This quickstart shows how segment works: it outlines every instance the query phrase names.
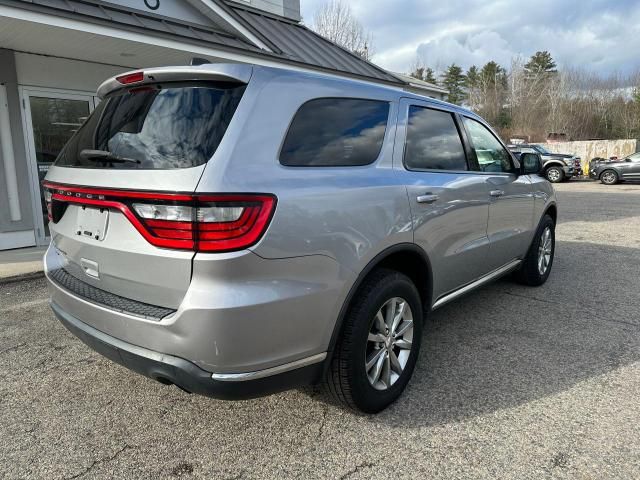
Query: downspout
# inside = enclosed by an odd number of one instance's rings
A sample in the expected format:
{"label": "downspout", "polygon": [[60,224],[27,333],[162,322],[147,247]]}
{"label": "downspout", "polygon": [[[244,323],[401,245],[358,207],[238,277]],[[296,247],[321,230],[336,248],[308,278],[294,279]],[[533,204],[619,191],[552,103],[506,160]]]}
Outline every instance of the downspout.
{"label": "downspout", "polygon": [[0,150],[2,154],[2,159],[4,167],[5,179],[9,203],[10,219],[15,222],[22,220],[21,214],[15,159],[11,130],[8,104],[7,91],[5,84],[0,84]]}

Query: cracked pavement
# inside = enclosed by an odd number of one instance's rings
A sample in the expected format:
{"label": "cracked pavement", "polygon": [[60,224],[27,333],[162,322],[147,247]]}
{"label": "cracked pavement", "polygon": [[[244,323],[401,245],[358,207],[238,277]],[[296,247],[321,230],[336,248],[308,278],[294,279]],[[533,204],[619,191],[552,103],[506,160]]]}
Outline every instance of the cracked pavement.
{"label": "cracked pavement", "polygon": [[15,479],[140,479],[203,478],[214,479],[329,478],[354,480],[368,478],[477,478],[526,479],[555,478],[640,478],[640,183],[607,187],[594,183],[573,182],[557,186],[560,208],[557,256],[549,283],[535,290],[501,280],[431,314],[425,329],[423,347],[414,377],[402,399],[378,416],[357,415],[329,403],[317,389],[292,391],[245,402],[225,402],[194,396],[143,378],[99,356],[66,331],[53,317],[46,302],[45,282],[40,279],[0,285],[0,478]]}

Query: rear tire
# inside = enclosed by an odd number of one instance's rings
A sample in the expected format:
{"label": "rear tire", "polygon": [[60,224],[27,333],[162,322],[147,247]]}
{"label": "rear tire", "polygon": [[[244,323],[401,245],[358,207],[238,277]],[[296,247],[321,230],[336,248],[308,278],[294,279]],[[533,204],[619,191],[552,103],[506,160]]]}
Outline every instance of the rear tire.
{"label": "rear tire", "polygon": [[552,268],[555,252],[555,224],[553,220],[549,215],[545,215],[540,222],[533,241],[527,254],[525,257],[521,266],[514,274],[515,279],[520,283],[530,286],[540,286],[546,282],[550,274]]}
{"label": "rear tire", "polygon": [[564,180],[565,176],[563,169],[557,166],[552,166],[545,171],[545,176],[549,182],[554,183],[559,183]]}
{"label": "rear tire", "polygon": [[616,171],[612,170],[606,170],[601,173],[600,178],[602,184],[609,185],[613,185],[619,182],[619,177]]}
{"label": "rear tire", "polygon": [[[335,348],[333,357],[323,385],[331,396],[348,407],[367,413],[376,413],[387,407],[401,395],[412,375],[419,352],[423,325],[423,312],[420,297],[414,283],[405,275],[389,269],[381,269],[374,272],[364,281],[353,300],[344,322],[343,330]],[[389,334],[384,332],[388,326]]]}

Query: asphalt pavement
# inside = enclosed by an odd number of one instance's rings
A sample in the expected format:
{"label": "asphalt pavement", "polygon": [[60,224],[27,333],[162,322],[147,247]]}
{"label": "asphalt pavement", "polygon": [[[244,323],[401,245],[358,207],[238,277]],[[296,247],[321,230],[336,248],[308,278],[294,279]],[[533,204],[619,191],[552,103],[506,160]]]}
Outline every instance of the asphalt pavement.
{"label": "asphalt pavement", "polygon": [[527,288],[503,279],[431,314],[425,329],[422,352],[412,381],[400,401],[376,416],[356,414],[333,405],[316,389],[297,390],[243,402],[219,401],[187,394],[137,375],[99,356],[66,331],[51,315],[43,278],[0,285],[0,477],[9,479],[172,478],[244,479],[323,478],[350,479],[379,478],[630,479],[640,477],[640,184],[606,187],[597,183],[573,182],[557,186],[560,209],[557,251],[551,279],[541,288]]}

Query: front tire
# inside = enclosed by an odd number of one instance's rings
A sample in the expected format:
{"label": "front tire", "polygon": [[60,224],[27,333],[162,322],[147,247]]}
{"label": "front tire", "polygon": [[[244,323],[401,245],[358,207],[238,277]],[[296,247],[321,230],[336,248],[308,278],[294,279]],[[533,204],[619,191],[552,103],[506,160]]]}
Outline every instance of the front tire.
{"label": "front tire", "polygon": [[524,259],[520,269],[515,272],[515,277],[518,282],[530,286],[540,286],[546,282],[550,274],[552,268],[555,252],[555,224],[553,220],[549,215],[545,215],[540,222],[533,241],[527,254]]}
{"label": "front tire", "polygon": [[563,181],[565,177],[564,172],[562,168],[556,166],[552,166],[546,170],[545,175],[548,181],[552,183],[559,183]]}
{"label": "front tire", "polygon": [[613,185],[619,182],[619,177],[617,173],[613,170],[605,170],[600,176],[601,183],[607,185]]}
{"label": "front tire", "polygon": [[407,276],[393,270],[381,269],[371,274],[359,289],[344,321],[344,327],[335,349],[331,364],[325,380],[325,387],[333,397],[346,406],[367,413],[376,413],[384,409],[400,396],[411,378],[419,352],[423,325],[421,300],[415,285]]}

